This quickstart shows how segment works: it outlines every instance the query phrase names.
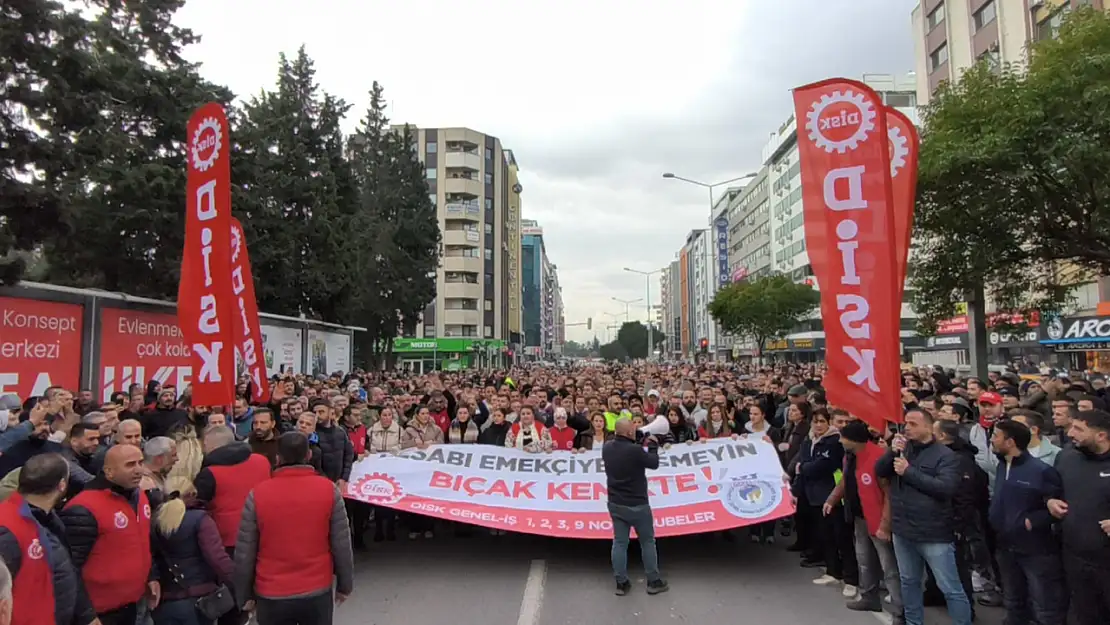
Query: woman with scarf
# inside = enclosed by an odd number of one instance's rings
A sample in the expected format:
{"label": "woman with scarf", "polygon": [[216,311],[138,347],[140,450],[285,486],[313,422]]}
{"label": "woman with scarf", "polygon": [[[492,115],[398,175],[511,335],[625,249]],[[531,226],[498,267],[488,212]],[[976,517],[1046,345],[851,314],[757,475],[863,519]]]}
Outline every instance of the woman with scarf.
{"label": "woman with scarf", "polygon": [[732,436],[734,432],[734,425],[727,420],[725,416],[725,409],[719,404],[713,404],[709,410],[707,419],[698,429],[698,438],[704,442],[716,438],[726,438]]}
{"label": "woman with scarf", "polygon": [[534,453],[546,452],[552,450],[552,442],[549,431],[541,424],[537,422],[535,412],[532,406],[525,405],[520,408],[517,422],[512,425],[505,441],[505,446],[527,452]]}
{"label": "woman with scarf", "polygon": [[493,409],[491,413],[490,418],[484,425],[481,430],[478,441],[481,444],[504,447],[507,436],[512,424],[507,421],[504,411],[500,409]]}
{"label": "woman with scarf", "polygon": [[581,452],[595,449],[600,450],[610,434],[606,430],[606,419],[603,412],[596,410],[589,417],[589,429],[580,432],[575,442],[576,448]]}
{"label": "woman with scarf", "polygon": [[480,427],[471,417],[470,409],[466,406],[460,404],[457,408],[456,417],[451,422],[448,429],[446,442],[450,444],[477,444],[480,434]]}
{"label": "woman with scarf", "polygon": [[[370,454],[377,454],[386,453],[395,454],[401,451],[403,434],[401,427],[395,420],[393,408],[383,407],[380,411],[377,421],[370,428],[365,452],[360,459]],[[374,521],[375,527],[374,542],[391,541],[396,540],[396,511],[391,508],[380,506],[374,506]]]}
{"label": "woman with scarf", "polygon": [[668,444],[690,444],[698,439],[698,432],[684,417],[680,409],[676,406],[669,406],[666,411],[665,417],[668,420],[670,429]]}

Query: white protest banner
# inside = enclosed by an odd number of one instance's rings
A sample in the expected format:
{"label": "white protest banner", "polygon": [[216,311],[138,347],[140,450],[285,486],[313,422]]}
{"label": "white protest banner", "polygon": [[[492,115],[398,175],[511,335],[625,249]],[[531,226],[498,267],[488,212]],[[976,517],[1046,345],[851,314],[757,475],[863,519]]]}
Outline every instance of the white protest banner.
{"label": "white protest banner", "polygon": [[[601,452],[534,454],[512,449],[481,445],[435,445],[424,450],[409,449],[397,454],[376,454],[354,464],[346,496],[379,506],[497,529],[559,537],[605,539],[613,537],[607,505],[606,480]],[[648,487],[658,537],[718,531],[768,521],[793,514],[794,508],[775,449],[766,439],[742,437],[676,446],[660,452],[660,468],[648,473]]]}

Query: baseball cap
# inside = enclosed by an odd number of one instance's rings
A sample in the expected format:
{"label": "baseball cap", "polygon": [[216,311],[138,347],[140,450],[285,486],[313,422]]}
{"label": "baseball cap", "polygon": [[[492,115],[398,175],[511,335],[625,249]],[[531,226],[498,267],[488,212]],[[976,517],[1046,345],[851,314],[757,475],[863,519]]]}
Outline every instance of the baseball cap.
{"label": "baseball cap", "polygon": [[655,397],[659,399],[660,395],[659,391],[652,389],[648,391],[647,396],[650,397],[654,396]]}
{"label": "baseball cap", "polygon": [[13,394],[6,394],[0,397],[0,410],[19,411],[22,405],[18,397]]}
{"label": "baseball cap", "polygon": [[989,404],[998,405],[1002,403],[1002,397],[997,393],[988,391],[980,394],[978,400],[979,404]]}

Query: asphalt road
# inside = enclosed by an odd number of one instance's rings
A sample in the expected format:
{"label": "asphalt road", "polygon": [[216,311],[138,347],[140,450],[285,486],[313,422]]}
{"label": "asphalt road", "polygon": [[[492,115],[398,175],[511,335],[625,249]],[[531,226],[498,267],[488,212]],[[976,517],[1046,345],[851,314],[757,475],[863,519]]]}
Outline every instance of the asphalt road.
{"label": "asphalt road", "polygon": [[[336,611],[336,625],[400,625],[423,624],[484,625],[646,625],[756,623],[762,625],[879,625],[885,615],[847,611],[839,587],[819,587],[810,583],[821,571],[799,567],[797,555],[784,551],[785,538],[773,546],[750,544],[742,533],[733,543],[714,535],[659,540],[661,568],[671,587],[669,593],[647,596],[636,543],[630,547],[630,572],[634,589],[627,597],[614,596],[608,542],[544,538],[524,535],[489,536],[483,529],[470,538],[457,538],[441,530],[436,538],[379,543],[356,555],[357,578],[354,595]],[[1003,619],[1000,609],[979,608],[977,625],[998,625]],[[926,625],[950,624],[944,609],[929,608]]]}

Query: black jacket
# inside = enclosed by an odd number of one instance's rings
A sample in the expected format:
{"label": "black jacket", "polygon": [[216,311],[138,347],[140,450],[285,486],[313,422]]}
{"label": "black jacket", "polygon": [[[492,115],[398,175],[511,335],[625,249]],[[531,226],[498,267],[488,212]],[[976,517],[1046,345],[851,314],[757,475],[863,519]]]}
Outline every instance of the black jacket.
{"label": "black jacket", "polygon": [[322,453],[321,468],[323,475],[334,482],[340,480],[349,480],[351,469],[355,458],[354,448],[345,429],[338,425],[325,426],[321,424],[317,426],[318,444]]}
{"label": "black jacket", "polygon": [[1110,561],[1110,537],[1099,527],[1099,522],[1110,518],[1110,453],[1095,455],[1077,448],[1060,451],[1055,466],[1061,477],[1063,486],[1063,499],[1068,503],[1068,512],[1060,524],[1064,549],[1068,554],[1102,566]]}
{"label": "black jacket", "polygon": [[655,447],[648,451],[632,440],[618,435],[611,441],[606,443],[601,450],[606,473],[609,503],[625,506],[639,506],[649,504],[648,495],[646,470],[659,468],[659,457]]}
{"label": "black jacket", "polygon": [[15,469],[20,468],[31,458],[40,454],[51,453],[60,453],[64,450],[61,444],[45,439],[32,437],[18,441],[0,455],[0,479]]}
{"label": "black jacket", "polygon": [[[59,516],[64,525],[69,544],[70,553],[74,567],[78,570],[82,569],[91,553],[98,539],[99,531],[96,519],[89,510],[81,506],[71,506],[59,512]],[[125,489],[110,482],[102,474],[84,486],[86,490],[97,490],[110,489],[128,500],[133,510],[138,511],[139,495],[139,489]],[[153,566],[151,579],[157,579],[156,572]],[[129,554],[118,554],[123,558]]]}
{"label": "black jacket", "polygon": [[194,480],[194,484],[197,494],[197,501],[210,502],[215,495],[217,486],[215,478],[209,467],[214,466],[233,466],[241,464],[247,461],[253,452],[249,444],[245,442],[232,442],[210,452],[204,456],[201,469]]}
{"label": "black jacket", "polygon": [[512,423],[505,421],[500,425],[490,422],[486,426],[480,433],[478,443],[483,444],[504,447],[507,434],[511,428]]}
{"label": "black jacket", "polygon": [[993,497],[990,504],[989,519],[1000,546],[1020,553],[1031,554],[1058,553],[1059,543],[1053,532],[1053,520],[1045,504],[1047,500],[1060,498],[1062,491],[1060,476],[1054,468],[1035,458],[1026,451],[1009,463],[1001,461],[997,470]]}
{"label": "black jacket", "polygon": [[189,421],[188,412],[177,408],[164,408],[156,406],[141,413],[139,420],[142,430],[143,438],[147,440],[160,436],[169,436]]}
{"label": "black jacket", "polygon": [[953,517],[956,523],[955,530],[962,533],[965,528],[971,528],[986,512],[990,501],[988,477],[975,461],[975,457],[978,452],[976,447],[963,439],[957,439],[949,448],[956,456],[960,480],[956,493],[952,496]]}
{"label": "black jacket", "polygon": [[801,466],[795,477],[794,490],[799,499],[804,492],[804,499],[812,506],[822,506],[836,486],[835,473],[843,468],[844,450],[838,434],[832,433],[824,436],[817,441],[807,438],[800,448],[797,463]]}
{"label": "black jacket", "polygon": [[[87,625],[96,619],[96,613],[86,593],[79,573],[70,559],[65,527],[56,513],[29,506],[31,512],[38,524],[46,530],[43,534],[49,542],[47,551],[52,576],[55,607],[55,620],[58,625]],[[7,528],[0,527],[0,557],[6,564],[13,578],[18,574],[22,561],[23,554],[15,537]]]}
{"label": "black jacket", "polygon": [[934,441],[924,444],[910,442],[907,446],[905,456],[910,465],[901,477],[894,472],[895,451],[889,450],[876,464],[876,476],[892,480],[889,492],[893,533],[909,541],[929,543],[949,543],[954,541],[954,527],[952,499],[958,490],[961,479],[959,460],[954,452],[942,444]]}

